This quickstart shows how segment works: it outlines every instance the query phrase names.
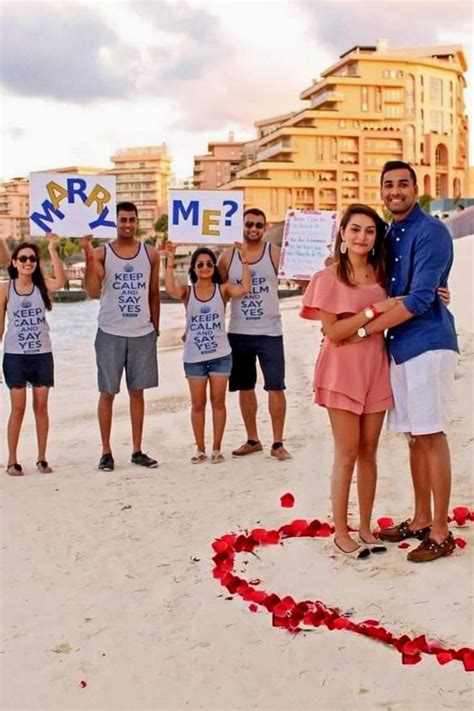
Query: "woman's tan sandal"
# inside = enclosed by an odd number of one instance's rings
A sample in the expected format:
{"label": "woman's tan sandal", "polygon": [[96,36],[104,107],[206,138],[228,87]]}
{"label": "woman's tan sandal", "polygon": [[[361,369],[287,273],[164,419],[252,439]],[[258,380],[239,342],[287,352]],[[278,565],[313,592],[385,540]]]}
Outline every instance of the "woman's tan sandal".
{"label": "woman's tan sandal", "polygon": [[6,471],[8,475],[13,476],[23,476],[24,472],[20,464],[16,463],[12,463],[7,466],[7,467]]}
{"label": "woman's tan sandal", "polygon": [[455,542],[451,531],[446,538],[440,543],[437,542],[433,539],[426,537],[418,547],[408,553],[407,558],[409,561],[416,562],[428,562],[451,554],[455,549]]}
{"label": "woman's tan sandal", "polygon": [[212,464],[221,463],[225,461],[224,455],[219,451],[215,449],[212,453],[211,458],[211,462]]}
{"label": "woman's tan sandal", "polygon": [[47,473],[52,473],[53,469],[51,468],[46,460],[41,460],[37,461],[36,466],[39,472],[44,474]]}
{"label": "woman's tan sandal", "polygon": [[415,538],[422,540],[429,534],[430,528],[429,526],[419,529],[413,530],[409,528],[410,520],[406,520],[392,527],[381,530],[379,534],[379,539],[382,541],[392,542],[397,543],[409,538]]}
{"label": "woman's tan sandal", "polygon": [[199,464],[205,462],[207,459],[207,455],[203,452],[197,452],[197,454],[191,457],[191,463],[194,464]]}

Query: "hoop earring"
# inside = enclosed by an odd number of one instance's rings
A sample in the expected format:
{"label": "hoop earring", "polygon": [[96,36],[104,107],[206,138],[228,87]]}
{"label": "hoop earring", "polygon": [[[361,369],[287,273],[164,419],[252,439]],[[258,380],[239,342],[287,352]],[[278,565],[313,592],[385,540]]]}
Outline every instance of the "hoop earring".
{"label": "hoop earring", "polygon": [[345,241],[343,239],[341,242],[340,249],[340,253],[342,254],[346,254],[347,250],[347,245]]}
{"label": "hoop earring", "polygon": [[373,247],[371,251],[373,257],[375,257],[375,247]]}

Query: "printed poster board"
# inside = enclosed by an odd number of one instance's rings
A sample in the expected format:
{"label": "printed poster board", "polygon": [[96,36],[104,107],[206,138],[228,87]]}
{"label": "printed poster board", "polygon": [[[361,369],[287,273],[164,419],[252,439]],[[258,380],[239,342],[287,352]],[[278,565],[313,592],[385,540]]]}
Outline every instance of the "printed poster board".
{"label": "printed poster board", "polygon": [[95,238],[116,238],[116,204],[115,175],[84,175],[60,173],[30,173],[30,235],[43,237],[45,233],[54,232],[63,237],[81,237],[92,233]]}
{"label": "printed poster board", "polygon": [[225,191],[169,190],[169,238],[172,242],[193,244],[228,245],[236,241],[241,242],[243,237],[243,191]]}
{"label": "printed poster board", "polygon": [[325,259],[332,255],[337,227],[337,211],[300,211],[291,209],[287,213],[283,233],[282,248],[278,276],[285,279],[309,280],[313,273],[324,268]]}

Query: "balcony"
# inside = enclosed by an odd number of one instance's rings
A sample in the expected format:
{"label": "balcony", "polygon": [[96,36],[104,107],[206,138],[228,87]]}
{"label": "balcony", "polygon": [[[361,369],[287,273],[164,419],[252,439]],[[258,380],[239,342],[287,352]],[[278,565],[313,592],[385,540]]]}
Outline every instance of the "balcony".
{"label": "balcony", "polygon": [[282,139],[277,142],[273,143],[262,149],[258,151],[256,157],[257,161],[267,160],[277,155],[284,153],[291,153],[294,151],[292,142],[286,139]]}
{"label": "balcony", "polygon": [[320,107],[327,103],[332,103],[339,102],[343,101],[343,96],[342,92],[333,90],[326,90],[319,93],[314,96],[311,101],[311,108],[315,108]]}

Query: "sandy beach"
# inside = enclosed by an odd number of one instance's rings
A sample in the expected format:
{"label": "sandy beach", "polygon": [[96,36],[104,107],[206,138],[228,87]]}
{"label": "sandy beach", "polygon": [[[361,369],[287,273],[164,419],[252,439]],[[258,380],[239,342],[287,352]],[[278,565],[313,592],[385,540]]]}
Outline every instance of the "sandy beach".
{"label": "sandy beach", "polygon": [[[144,451],[159,459],[159,470],[147,471],[130,464],[130,435],[127,394],[122,391],[116,402],[113,435],[116,472],[97,472],[100,444],[95,412],[97,396],[92,323],[89,347],[56,353],[56,386],[51,395],[51,425],[49,459],[56,472],[42,476],[34,471],[36,448],[31,406],[27,413],[20,444],[21,462],[29,474],[22,479],[0,476],[2,509],[1,566],[1,707],[4,711],[81,709],[98,711],[172,709],[240,710],[451,709],[472,705],[473,679],[458,660],[441,666],[433,656],[414,666],[404,666],[397,651],[379,642],[342,631],[314,628],[296,635],[273,627],[267,610],[250,611],[248,602],[228,593],[212,575],[212,542],[224,534],[260,527],[272,529],[296,519],[330,519],[329,476],[333,448],[326,412],[312,404],[311,377],[320,338],[319,326],[298,318],[299,297],[282,302],[287,365],[288,404],[286,445],[293,455],[291,462],[277,462],[269,456],[270,429],[264,393],[259,383],[261,436],[265,451],[240,460],[231,459],[230,450],[245,440],[235,394],[228,397],[228,424],[224,440],[225,464],[192,466],[193,441],[189,420],[189,400],[175,328],[164,334],[159,358],[161,386],[147,393]],[[255,554],[239,553],[235,570],[247,579],[261,579],[261,589],[300,600],[319,600],[350,613],[353,620],[376,619],[396,633],[427,637],[454,648],[473,647],[473,562],[474,525],[452,530],[468,544],[446,559],[419,566],[406,562],[406,551],[393,544],[386,555],[355,562],[334,555],[330,539],[288,539],[281,545],[260,547]],[[455,241],[456,261],[450,285],[462,350],[455,385],[453,430],[450,438],[453,463],[452,507],[472,505],[473,415],[472,237]],[[410,516],[411,493],[405,439],[383,434],[379,452],[379,479],[374,518]],[[8,411],[8,392],[1,385],[1,426],[4,433]],[[289,491],[296,497],[293,509],[281,508],[280,496]]]}

